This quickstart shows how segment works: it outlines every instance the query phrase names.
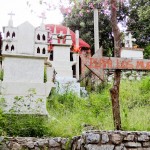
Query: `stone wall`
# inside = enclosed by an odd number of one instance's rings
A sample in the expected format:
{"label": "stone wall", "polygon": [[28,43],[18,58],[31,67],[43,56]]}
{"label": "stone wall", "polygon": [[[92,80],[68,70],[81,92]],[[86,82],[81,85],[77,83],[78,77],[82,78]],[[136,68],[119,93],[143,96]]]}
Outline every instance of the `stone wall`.
{"label": "stone wall", "polygon": [[83,133],[81,137],[76,137],[73,139],[72,148],[70,149],[75,150],[150,150],[150,132],[137,132],[119,131],[106,131],[108,132],[102,131],[89,131],[91,132],[87,132]]}
{"label": "stone wall", "polygon": [[61,137],[53,138],[40,138],[22,137],[18,137],[8,138],[0,137],[0,150],[150,150],[150,132],[138,132],[118,131],[89,131],[85,132],[80,136],[73,137],[72,140],[70,140],[66,138],[59,138]]}
{"label": "stone wall", "polygon": [[10,137],[8,138],[0,137],[0,150],[66,150],[67,144],[68,139],[66,138],[59,138],[61,137],[53,138],[41,138],[25,137],[14,137],[10,138]]}

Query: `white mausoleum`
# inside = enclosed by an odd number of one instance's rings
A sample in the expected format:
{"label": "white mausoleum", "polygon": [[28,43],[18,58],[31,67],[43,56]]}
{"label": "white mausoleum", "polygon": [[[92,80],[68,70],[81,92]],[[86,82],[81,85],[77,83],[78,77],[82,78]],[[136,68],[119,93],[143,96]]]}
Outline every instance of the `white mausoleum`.
{"label": "white mausoleum", "polygon": [[[70,61],[70,49],[72,45],[72,41],[70,33],[70,29],[68,27],[67,34],[63,34],[63,32],[57,33],[57,30],[55,26],[54,32],[52,35],[53,54],[53,61],[51,61],[52,67],[55,68],[56,73],[56,77],[57,89],[59,93],[64,93],[69,91],[77,94],[80,95],[80,83],[77,83],[77,79],[75,78],[73,78],[73,73],[72,66],[75,65],[79,64],[79,54],[75,54],[73,55],[74,59],[73,61]],[[76,71],[79,75],[79,69],[78,69]]]}
{"label": "white mausoleum", "polygon": [[[34,28],[29,22],[25,22],[17,27],[13,27],[13,22],[11,17],[7,26],[3,28],[4,36],[2,51],[2,68],[4,73],[3,80],[1,84],[1,93],[5,100],[7,107],[5,107],[5,111],[8,112],[12,111],[16,113],[33,114],[43,114],[43,115],[47,114],[46,105],[46,98],[49,94],[53,85],[51,78],[52,78],[52,69],[48,64],[45,68],[45,63],[47,62],[48,56],[47,52],[48,44],[48,32],[45,28],[43,24],[38,28]],[[44,83],[44,67],[47,71],[47,81],[48,82]]]}

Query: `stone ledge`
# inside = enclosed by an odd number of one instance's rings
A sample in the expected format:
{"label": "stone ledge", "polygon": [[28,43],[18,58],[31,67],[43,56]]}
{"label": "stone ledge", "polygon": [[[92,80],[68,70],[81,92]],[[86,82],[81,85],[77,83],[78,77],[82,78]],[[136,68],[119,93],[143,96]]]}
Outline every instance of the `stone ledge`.
{"label": "stone ledge", "polygon": [[106,131],[90,130],[92,131],[88,131],[84,132],[79,140],[83,142],[82,143],[79,149],[77,146],[75,146],[78,142],[79,141],[74,141],[73,150],[78,150],[82,149],[89,150],[112,150],[110,149],[117,150],[150,150],[150,132],[142,131]]}
{"label": "stone ledge", "polygon": [[[73,137],[71,141],[70,142],[68,138],[55,137],[57,138],[50,138],[46,137],[44,138],[24,137],[10,137],[4,138],[6,137],[0,137],[0,150],[22,150],[23,148],[28,149],[39,150],[43,149],[60,150],[150,150],[150,132],[142,131],[144,132],[132,131],[105,131],[91,130],[93,131],[89,131],[85,132],[80,136]],[[69,149],[65,147],[67,146],[65,145],[69,145]]]}
{"label": "stone ledge", "polygon": [[0,137],[0,150],[14,150],[31,149],[36,149],[34,150],[39,149],[39,150],[42,149],[50,149],[48,148],[58,150],[64,149],[65,150],[67,142],[68,142],[68,139],[66,138],[59,138],[61,137],[53,138],[42,138],[26,137],[10,137],[4,138],[6,137]]}

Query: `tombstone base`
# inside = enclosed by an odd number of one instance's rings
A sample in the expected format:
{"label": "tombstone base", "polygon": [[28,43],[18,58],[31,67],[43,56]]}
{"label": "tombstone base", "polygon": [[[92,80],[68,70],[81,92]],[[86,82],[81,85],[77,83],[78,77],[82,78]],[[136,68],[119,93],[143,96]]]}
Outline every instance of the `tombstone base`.
{"label": "tombstone base", "polygon": [[68,78],[58,77],[56,79],[56,89],[59,94],[63,94],[69,92],[71,92],[78,95],[79,97],[80,95],[80,83],[77,83],[77,79],[73,78],[69,78],[68,76]]}
{"label": "tombstone base", "polygon": [[23,83],[17,82],[2,82],[1,85],[1,93],[2,95],[0,97],[5,102],[4,105],[4,112],[6,113],[25,114],[33,114],[48,115],[48,113],[46,109],[46,99],[48,96],[50,92],[53,85],[50,83],[29,83],[21,82]]}
{"label": "tombstone base", "polygon": [[11,114],[9,113],[16,114],[35,114],[44,115],[48,115],[48,113],[46,109],[46,97],[42,96],[37,96],[29,95],[25,96],[19,95],[18,96],[12,95],[4,95],[2,96],[1,94],[0,98],[3,98],[4,102],[3,103],[4,107],[3,108],[4,113]]}

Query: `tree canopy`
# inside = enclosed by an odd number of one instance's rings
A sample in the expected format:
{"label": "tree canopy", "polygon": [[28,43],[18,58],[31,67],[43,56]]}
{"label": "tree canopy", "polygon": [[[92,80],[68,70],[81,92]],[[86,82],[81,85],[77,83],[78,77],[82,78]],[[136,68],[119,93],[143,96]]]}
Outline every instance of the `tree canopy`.
{"label": "tree canopy", "polygon": [[[105,56],[112,56],[113,54],[114,45],[114,41],[112,32],[112,28],[110,20],[110,11],[109,7],[107,7],[108,4],[104,4],[108,1],[103,2],[105,3],[99,2],[98,0],[92,1],[94,0],[85,0],[79,5],[79,3],[73,6],[71,13],[64,13],[64,19],[65,17],[63,24],[69,27],[72,31],[79,30],[80,32],[80,37],[91,45],[91,49],[93,53],[94,49],[94,23],[93,10],[94,8],[98,8],[99,12],[99,45],[102,46],[103,46]],[[121,22],[125,19],[128,12],[128,10],[126,6],[122,4],[120,5],[118,5],[117,12],[117,18],[118,22]],[[107,8],[105,8],[105,5],[106,5]]]}
{"label": "tree canopy", "polygon": [[136,42],[139,46],[140,47],[145,48],[150,42],[150,19],[149,21],[150,15],[150,1],[148,0],[132,0],[130,1],[129,12],[129,18],[127,23],[128,29],[129,30],[133,33],[133,35],[136,39],[137,40]]}
{"label": "tree canopy", "polygon": [[[65,17],[63,24],[69,27],[72,31],[79,30],[80,32],[80,37],[91,45],[91,49],[93,52],[94,48],[94,22],[93,13],[93,9],[88,8],[86,4],[84,2],[83,6],[78,7],[74,6],[71,13],[67,15],[63,16]],[[111,26],[109,16],[105,15],[103,10],[101,10],[102,5],[101,7],[100,5],[99,10],[99,41],[100,45],[103,45],[104,49],[105,49],[104,54],[109,54],[109,50],[112,51],[113,43],[113,39]]]}

